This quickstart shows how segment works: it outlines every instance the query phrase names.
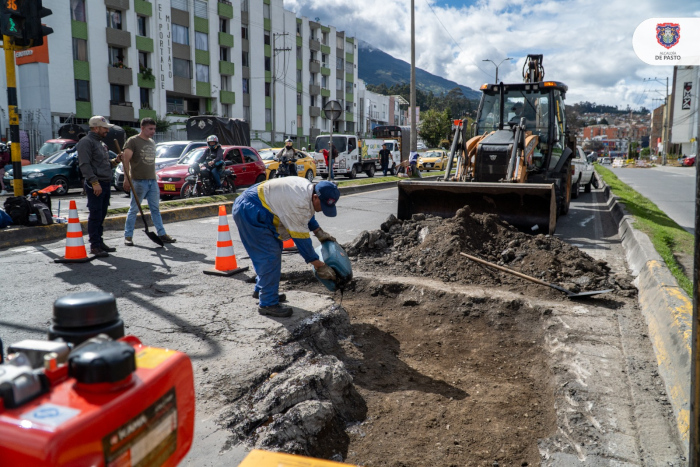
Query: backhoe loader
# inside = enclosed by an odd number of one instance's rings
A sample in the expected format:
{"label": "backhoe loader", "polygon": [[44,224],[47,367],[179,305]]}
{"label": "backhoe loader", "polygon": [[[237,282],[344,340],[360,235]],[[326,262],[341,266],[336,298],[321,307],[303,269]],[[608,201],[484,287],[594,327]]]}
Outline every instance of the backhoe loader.
{"label": "backhoe loader", "polygon": [[[437,181],[399,181],[398,219],[407,219],[416,213],[428,213],[449,218],[467,204],[474,213],[494,213],[521,230],[532,233],[554,233],[557,217],[568,212],[571,193],[571,161],[575,151],[575,140],[567,131],[564,100],[568,88],[564,83],[544,80],[543,55],[528,55],[523,70],[524,83],[508,84],[502,83],[481,85],[482,96],[473,128],[468,128],[467,120],[457,121],[444,178]],[[456,163],[456,173],[451,172]]]}

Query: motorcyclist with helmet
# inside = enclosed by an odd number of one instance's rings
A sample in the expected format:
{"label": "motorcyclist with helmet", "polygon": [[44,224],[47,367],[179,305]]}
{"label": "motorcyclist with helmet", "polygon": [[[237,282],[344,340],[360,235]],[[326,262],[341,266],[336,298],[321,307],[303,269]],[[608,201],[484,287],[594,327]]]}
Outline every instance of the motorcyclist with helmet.
{"label": "motorcyclist with helmet", "polygon": [[221,173],[224,167],[224,151],[220,144],[216,135],[211,135],[207,137],[208,152],[207,157],[207,164],[210,168],[210,171],[216,185],[216,189],[218,190],[222,188],[221,177]]}
{"label": "motorcyclist with helmet", "polygon": [[297,152],[293,147],[293,141],[288,138],[285,142],[285,147],[277,154],[277,158],[279,161],[278,176],[297,176],[296,161],[298,157]]}

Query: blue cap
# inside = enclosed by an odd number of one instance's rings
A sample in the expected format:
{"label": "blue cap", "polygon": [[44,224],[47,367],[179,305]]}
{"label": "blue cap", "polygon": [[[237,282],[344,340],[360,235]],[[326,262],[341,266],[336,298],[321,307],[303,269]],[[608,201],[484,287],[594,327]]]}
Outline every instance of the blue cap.
{"label": "blue cap", "polygon": [[323,214],[328,217],[335,217],[337,214],[336,204],[340,196],[340,193],[336,185],[328,181],[320,181],[315,187],[315,193],[319,196]]}

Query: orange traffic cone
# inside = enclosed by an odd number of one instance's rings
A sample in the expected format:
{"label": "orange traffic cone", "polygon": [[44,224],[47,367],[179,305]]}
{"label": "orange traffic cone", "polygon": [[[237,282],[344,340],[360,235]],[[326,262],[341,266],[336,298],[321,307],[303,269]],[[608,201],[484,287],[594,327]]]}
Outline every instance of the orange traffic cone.
{"label": "orange traffic cone", "polygon": [[289,239],[284,241],[283,244],[283,252],[295,252],[298,250],[292,238]]}
{"label": "orange traffic cone", "polygon": [[69,217],[67,227],[67,233],[65,253],[64,258],[55,259],[54,262],[59,263],[81,263],[95,260],[95,256],[88,257],[83,238],[83,234],[77,210],[76,202],[71,199],[70,204]]}
{"label": "orange traffic cone", "polygon": [[249,267],[238,268],[230,232],[225,205],[219,206],[219,220],[217,246],[217,252],[215,260],[215,269],[202,271],[206,274],[212,275],[229,276],[242,272],[247,271]]}

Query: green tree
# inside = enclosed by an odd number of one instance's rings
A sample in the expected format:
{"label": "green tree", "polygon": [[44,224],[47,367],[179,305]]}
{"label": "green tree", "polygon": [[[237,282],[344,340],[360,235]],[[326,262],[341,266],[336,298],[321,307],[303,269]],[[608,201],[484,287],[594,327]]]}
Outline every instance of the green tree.
{"label": "green tree", "polygon": [[161,116],[156,115],[156,118],[154,119],[156,123],[156,132],[159,133],[166,133],[172,124],[170,121],[165,118]]}
{"label": "green tree", "polygon": [[420,136],[425,140],[429,147],[437,147],[443,139],[449,139],[451,131],[451,121],[449,115],[449,111],[446,109],[442,112],[432,109],[425,112],[421,115],[421,122]]}

